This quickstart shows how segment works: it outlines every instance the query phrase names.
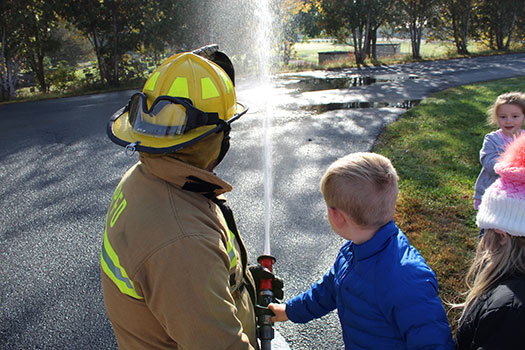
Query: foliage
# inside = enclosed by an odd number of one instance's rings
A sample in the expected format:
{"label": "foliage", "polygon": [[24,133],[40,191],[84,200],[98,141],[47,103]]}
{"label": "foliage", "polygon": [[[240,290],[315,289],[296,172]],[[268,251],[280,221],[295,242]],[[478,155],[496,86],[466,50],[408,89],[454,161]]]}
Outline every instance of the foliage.
{"label": "foliage", "polygon": [[[400,178],[400,196],[397,207],[396,221],[412,243],[421,253],[437,275],[442,299],[446,302],[456,303],[462,301],[462,293],[466,290],[464,278],[473,256],[479,230],[475,225],[475,213],[472,200],[474,184],[481,167],[478,158],[484,135],[492,130],[486,125],[486,111],[500,93],[511,91],[525,91],[525,77],[451,88],[436,94],[425,100],[418,106],[405,113],[399,120],[387,127],[375,144],[374,151],[389,157],[398,171]],[[449,319],[454,331],[457,325],[458,309],[450,309]]]}
{"label": "foliage", "polygon": [[405,26],[410,35],[412,52],[412,58],[418,59],[421,58],[420,50],[423,33],[423,29],[433,20],[436,15],[436,10],[437,0],[398,0],[398,6],[402,14],[401,19],[396,19],[406,22]]}
{"label": "foliage", "polygon": [[[60,61],[67,61],[69,66],[95,59],[97,78],[89,77],[89,86],[93,83],[117,87],[123,80],[142,79],[141,65],[156,66],[169,55],[184,50],[190,50],[212,43],[218,43],[222,51],[226,51],[241,72],[255,74],[262,66],[259,62],[263,56],[278,57],[286,66],[295,55],[294,44],[306,37],[332,37],[343,43],[352,45],[357,65],[378,62],[375,53],[375,45],[381,28],[387,28],[390,37],[411,33],[412,59],[420,59],[423,36],[430,33],[432,38],[455,42],[459,55],[470,55],[468,41],[476,40],[495,50],[506,50],[522,45],[525,34],[525,0],[466,0],[260,0],[256,1],[232,0],[225,2],[221,0],[182,1],[154,0],[147,2],[136,0],[80,0],[76,1],[56,0],[2,0],[0,4],[0,100],[15,97],[18,74],[30,72],[42,93],[49,92],[48,73],[55,69]],[[443,10],[436,15],[435,8]]]}
{"label": "foliage", "polygon": [[126,81],[130,82],[135,81],[144,83],[147,77],[146,78],[147,67],[147,63],[138,56],[139,55],[124,54],[122,60],[121,67],[122,65],[122,78]]}
{"label": "foliage", "polygon": [[164,51],[168,45],[181,42],[181,38],[184,10],[182,3],[164,0],[156,0],[148,2],[133,0],[122,1],[114,0],[81,0],[74,2],[62,0],[54,0],[59,6],[57,11],[89,39],[96,55],[100,74],[100,80],[104,83],[117,86],[119,83],[124,54],[130,51],[134,52],[157,53]]}
{"label": "foliage", "polygon": [[281,56],[285,66],[289,63],[292,53],[293,44],[297,42],[302,29],[305,28],[311,31],[314,30],[313,16],[310,15],[315,8],[309,2],[302,0],[286,0],[278,3],[278,11],[280,14],[280,26],[282,37],[279,44]]}
{"label": "foliage", "polygon": [[319,0],[322,26],[328,34],[335,37],[340,43],[348,43],[352,42],[354,46],[354,54],[358,65],[364,62],[365,55],[368,50],[370,30],[373,15],[372,10],[371,1],[365,0],[350,1],[344,0]]}
{"label": "foliage", "polygon": [[59,92],[64,92],[68,90],[70,86],[77,83],[77,79],[75,75],[76,67],[72,66],[66,61],[61,61],[54,68],[49,71],[48,76],[50,84]]}
{"label": "foliage", "polygon": [[60,44],[58,48],[48,53],[48,56],[51,66],[56,66],[59,62],[63,61],[67,62],[67,65],[74,67],[81,63],[94,58],[91,46],[87,38],[83,37],[80,32],[76,30],[73,26],[69,25],[62,19],[58,19],[56,26],[51,29],[52,33],[51,34],[56,41],[60,41]]}
{"label": "foliage", "polygon": [[468,41],[471,35],[471,25],[472,19],[476,17],[475,9],[477,6],[476,0],[442,0],[441,12],[439,17],[433,22],[433,36],[441,40],[453,40],[456,46],[457,53],[462,54],[468,54]]}
{"label": "foliage", "polygon": [[478,14],[475,19],[476,37],[485,42],[490,47],[495,50],[508,50],[513,36],[517,27],[516,24],[519,20],[519,16],[524,14],[525,0],[511,0],[491,1],[488,0],[480,2],[478,9]]}
{"label": "foliage", "polygon": [[13,5],[14,0],[0,1],[0,91],[0,100],[5,100],[14,97],[17,83],[17,76],[20,71],[20,55],[21,45],[22,27],[24,19],[19,14],[16,7]]}
{"label": "foliage", "polygon": [[21,0],[15,1],[11,4],[16,10],[15,16],[24,23],[24,28],[20,33],[21,45],[19,49],[20,58],[25,65],[29,67],[34,74],[39,86],[40,91],[44,93],[48,92],[49,87],[45,75],[45,59],[49,53],[55,51],[60,45],[60,41],[52,35],[52,29],[56,24],[57,17],[53,9],[53,4],[51,1],[39,0]]}

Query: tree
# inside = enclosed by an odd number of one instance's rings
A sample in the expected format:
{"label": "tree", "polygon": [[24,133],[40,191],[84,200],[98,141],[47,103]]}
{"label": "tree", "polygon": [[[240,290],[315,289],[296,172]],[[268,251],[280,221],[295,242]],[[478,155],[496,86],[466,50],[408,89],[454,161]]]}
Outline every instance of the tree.
{"label": "tree", "polygon": [[21,30],[24,19],[15,6],[16,1],[12,0],[0,1],[0,100],[6,100],[14,97],[17,78],[20,68],[20,62],[19,51],[21,43]]}
{"label": "tree", "polygon": [[[369,38],[372,13],[371,0],[320,0],[318,4],[319,12],[321,15],[321,25],[328,35],[332,35],[340,42],[354,45],[354,53],[357,65],[363,64],[368,50]],[[348,41],[351,37],[352,41]]]}
{"label": "tree", "polygon": [[166,41],[162,40],[170,28],[175,34],[182,23],[174,23],[173,19],[180,2],[164,0],[155,0],[147,2],[136,0],[80,0],[73,2],[62,0],[54,0],[62,3],[58,12],[88,38],[94,50],[97,60],[102,84],[107,84],[115,86],[119,85],[121,70],[123,63],[123,56],[128,52],[164,50]]}
{"label": "tree", "polygon": [[51,29],[53,38],[60,42],[60,46],[57,50],[51,51],[48,55],[51,66],[56,66],[61,62],[66,64],[71,67],[76,67],[79,63],[84,62],[92,58],[92,49],[88,40],[72,26],[67,23],[63,20],[59,19],[58,24]]}
{"label": "tree", "polygon": [[395,20],[401,21],[402,27],[409,32],[411,41],[412,57],[416,59],[421,59],[420,48],[423,34],[423,30],[435,16],[436,12],[436,0],[398,0],[397,5],[402,15]]}
{"label": "tree", "polygon": [[320,21],[321,27],[325,30],[327,34],[336,37],[339,42],[353,44],[354,48],[354,53],[357,65],[363,64],[365,59],[371,52],[371,56],[375,58],[375,44],[379,27],[393,17],[395,3],[390,0],[318,0],[317,4],[321,17]]}
{"label": "tree", "polygon": [[304,0],[286,0],[281,2],[277,2],[276,12],[276,16],[280,21],[278,28],[280,35],[279,43],[280,53],[283,62],[287,65],[292,55],[292,47],[298,40],[300,33],[304,31],[307,31],[311,33],[315,31],[315,25],[313,19],[318,13],[312,2]]}
{"label": "tree", "polygon": [[476,10],[477,6],[476,0],[440,0],[442,1],[440,5],[441,11],[440,16],[434,26],[435,37],[442,40],[454,40],[456,48],[458,54],[464,55],[468,55],[468,41],[472,34],[472,28],[471,24],[476,15]]}
{"label": "tree", "polygon": [[389,22],[393,21],[396,16],[397,8],[398,6],[395,1],[389,0],[376,0],[371,3],[373,8],[372,10],[372,14],[369,39],[370,41],[370,51],[369,56],[377,60],[376,49],[377,33],[380,27]]}
{"label": "tree", "polygon": [[519,9],[517,17],[517,22],[516,26],[517,30],[516,32],[515,39],[517,42],[521,42],[525,41],[525,5]]}
{"label": "tree", "polygon": [[492,48],[496,50],[508,50],[516,29],[516,25],[523,17],[518,15],[523,13],[523,9],[525,5],[525,0],[502,0],[498,1],[492,0],[482,0],[479,5],[479,13],[477,25],[478,32],[478,36],[487,43]]}
{"label": "tree", "polygon": [[40,92],[45,93],[49,92],[49,86],[46,80],[46,69],[45,58],[52,52],[58,49],[60,45],[60,41],[53,37],[52,30],[56,25],[58,20],[53,8],[53,2],[44,0],[18,0],[11,5],[24,16],[24,25],[20,35],[21,39],[20,55],[34,74],[35,78],[38,83]]}

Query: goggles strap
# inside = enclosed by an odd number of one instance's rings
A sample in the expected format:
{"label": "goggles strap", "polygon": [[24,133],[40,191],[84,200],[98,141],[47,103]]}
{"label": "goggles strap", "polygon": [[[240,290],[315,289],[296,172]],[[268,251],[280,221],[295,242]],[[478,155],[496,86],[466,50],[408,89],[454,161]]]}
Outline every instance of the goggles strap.
{"label": "goggles strap", "polygon": [[224,131],[224,135],[223,139],[221,143],[221,147],[219,155],[217,159],[217,161],[216,165],[218,165],[224,158],[230,147],[230,137],[229,135],[231,128],[230,124],[226,123],[225,122]]}
{"label": "goggles strap", "polygon": [[201,126],[208,125],[217,125],[222,124],[223,120],[219,118],[219,114],[215,113],[203,112],[197,109],[190,108],[186,108],[186,112],[188,117],[186,122],[185,131],[191,130]]}

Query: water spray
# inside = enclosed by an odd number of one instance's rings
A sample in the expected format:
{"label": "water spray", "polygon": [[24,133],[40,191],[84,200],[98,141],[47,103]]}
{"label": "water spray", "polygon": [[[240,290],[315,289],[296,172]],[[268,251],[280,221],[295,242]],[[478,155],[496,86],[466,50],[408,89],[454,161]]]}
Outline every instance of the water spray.
{"label": "water spray", "polygon": [[[264,224],[265,230],[263,255],[258,257],[258,263],[273,273],[273,265],[277,259],[271,255],[270,246],[270,227],[271,205],[272,182],[271,165],[271,129],[270,122],[271,112],[269,103],[264,103],[265,108],[264,127]],[[260,76],[263,87],[269,88],[269,73],[271,45],[272,25],[271,0],[255,0],[258,12],[260,13],[257,34]],[[261,350],[271,350],[271,342],[274,337],[273,323],[269,320],[273,315],[272,311],[268,309],[268,305],[274,300],[274,294],[272,288],[272,279],[262,279],[260,282],[260,289],[258,298],[257,313],[258,334],[261,344]]]}
{"label": "water spray", "polygon": [[[273,265],[277,259],[271,255],[270,244],[270,225],[271,203],[271,192],[272,188],[271,175],[271,147],[269,118],[268,111],[266,111],[267,114],[264,120],[264,176],[264,191],[265,223],[264,246],[263,255],[259,256],[257,260],[260,265],[272,272],[273,272]],[[268,305],[274,300],[274,294],[272,288],[272,279],[261,279],[260,284],[260,289],[258,299],[258,332],[261,343],[261,350],[271,350],[271,342],[274,337],[273,323],[269,320],[273,315],[272,311],[268,309]]]}

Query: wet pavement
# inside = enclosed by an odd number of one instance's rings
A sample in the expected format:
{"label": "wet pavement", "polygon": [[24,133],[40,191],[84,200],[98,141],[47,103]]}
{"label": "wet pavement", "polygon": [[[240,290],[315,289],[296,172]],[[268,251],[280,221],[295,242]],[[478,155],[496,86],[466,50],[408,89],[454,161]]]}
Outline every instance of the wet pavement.
{"label": "wet pavement", "polygon": [[450,87],[478,82],[525,75],[525,54],[512,54],[506,55],[481,57],[427,62],[356,69],[348,69],[329,71],[319,71],[283,74],[281,84],[290,86],[298,92],[296,101],[287,101],[289,105],[303,106],[334,103],[355,103],[390,104],[408,101],[420,100],[435,92],[443,90]]}
{"label": "wet pavement", "polygon": [[[0,106],[0,194],[0,349],[116,349],[115,340],[105,314],[100,285],[99,255],[106,209],[112,192],[125,170],[136,161],[136,156],[129,158],[105,136],[106,123],[112,113],[126,103],[133,91],[122,92]],[[326,219],[324,202],[318,188],[320,179],[327,166],[337,158],[351,152],[370,150],[381,131],[406,111],[403,101],[418,101],[437,91],[458,85],[525,74],[525,54],[338,71],[291,73],[275,77],[269,87],[240,79],[237,85],[238,100],[251,106],[249,112],[232,125],[232,148],[216,172],[235,187],[227,197],[245,241],[252,263],[263,251],[264,213],[264,166],[271,164],[272,193],[271,198],[271,252],[277,259],[275,270],[285,280],[285,299],[305,290],[329,269],[343,241],[331,231]],[[338,317],[335,312],[304,325],[285,323],[276,326],[293,349],[343,349]],[[269,116],[271,146],[265,158],[264,126]],[[319,88],[310,87],[317,81]]]}

